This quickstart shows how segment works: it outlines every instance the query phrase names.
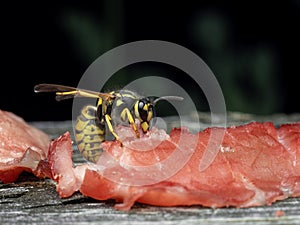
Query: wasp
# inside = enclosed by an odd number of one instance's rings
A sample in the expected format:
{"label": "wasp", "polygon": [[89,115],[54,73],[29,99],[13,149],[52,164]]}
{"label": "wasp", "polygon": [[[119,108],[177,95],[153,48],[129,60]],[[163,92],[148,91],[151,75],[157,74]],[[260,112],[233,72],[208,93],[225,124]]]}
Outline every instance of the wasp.
{"label": "wasp", "polygon": [[137,138],[140,136],[135,120],[139,121],[141,129],[145,133],[150,129],[150,121],[156,116],[155,105],[159,100],[166,100],[171,99],[178,100],[182,100],[182,97],[172,96],[166,96],[155,99],[148,97],[143,97],[132,91],[126,90],[112,91],[108,93],[104,93],[56,84],[39,84],[34,87],[34,92],[56,92],[56,99],[58,101],[75,97],[84,97],[97,99],[96,106],[88,105],[83,107],[76,121],[75,129],[75,140],[79,150],[85,159],[92,162],[97,162],[102,152],[101,143],[105,141],[106,131],[106,126],[113,137],[122,144],[121,140],[115,131],[114,126],[118,124],[122,124],[126,123],[130,125],[134,131]]}

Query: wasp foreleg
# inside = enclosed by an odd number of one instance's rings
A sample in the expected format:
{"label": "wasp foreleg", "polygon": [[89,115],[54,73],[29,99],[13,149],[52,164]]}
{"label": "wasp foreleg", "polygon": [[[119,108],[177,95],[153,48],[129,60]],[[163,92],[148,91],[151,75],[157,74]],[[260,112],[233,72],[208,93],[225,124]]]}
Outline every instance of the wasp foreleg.
{"label": "wasp foreleg", "polygon": [[115,132],[111,123],[111,117],[107,114],[105,114],[105,121],[111,134],[116,138],[116,140],[120,142],[121,144],[121,146],[123,146],[122,142],[121,142],[119,137]]}
{"label": "wasp foreleg", "polygon": [[132,128],[135,132],[136,133],[136,137],[139,138],[140,136],[140,135],[136,126],[135,122],[131,113],[129,109],[127,108],[126,108],[122,111],[124,112],[128,115],[127,116],[129,122],[132,127]]}

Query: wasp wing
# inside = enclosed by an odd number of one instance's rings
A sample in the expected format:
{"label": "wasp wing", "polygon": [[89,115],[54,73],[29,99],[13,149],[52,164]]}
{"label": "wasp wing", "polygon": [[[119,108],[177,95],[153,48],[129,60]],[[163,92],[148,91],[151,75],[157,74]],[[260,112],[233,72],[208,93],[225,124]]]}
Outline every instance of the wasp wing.
{"label": "wasp wing", "polygon": [[115,96],[111,94],[107,93],[102,93],[78,88],[67,86],[55,84],[39,84],[34,87],[34,91],[37,93],[42,92],[56,92],[56,100],[60,101],[61,100],[68,99],[76,97],[83,97],[98,98],[102,97],[107,98],[114,98]]}
{"label": "wasp wing", "polygon": [[42,83],[44,84],[39,84],[34,87],[34,91],[37,93],[42,92],[61,92],[72,91],[76,91],[77,89],[78,88],[67,86],[55,84],[50,84]]}
{"label": "wasp wing", "polygon": [[76,97],[78,97],[78,95],[74,94],[62,95],[56,94],[55,98],[57,102],[58,101],[69,99]]}

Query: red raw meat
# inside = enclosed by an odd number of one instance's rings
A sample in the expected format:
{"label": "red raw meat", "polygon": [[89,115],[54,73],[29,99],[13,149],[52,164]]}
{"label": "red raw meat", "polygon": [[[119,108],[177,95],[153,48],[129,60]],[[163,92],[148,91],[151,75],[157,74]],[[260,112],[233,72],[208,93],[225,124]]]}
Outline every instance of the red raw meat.
{"label": "red raw meat", "polygon": [[27,124],[24,120],[17,116],[12,113],[0,110],[0,181],[7,183],[16,180],[20,173],[25,170],[33,172],[38,176],[45,176],[47,165],[40,164],[40,160],[46,159],[49,145],[50,141],[48,136],[41,131]]}
{"label": "red raw meat", "polygon": [[[191,134],[187,130],[175,129],[168,135],[161,131],[154,129],[139,139],[133,138],[135,136],[130,127],[122,127],[118,129],[118,133],[121,137],[124,147],[120,147],[120,142],[114,141],[103,143],[104,152],[97,164],[87,164],[73,168],[71,159],[72,149],[69,133],[65,134],[53,142],[49,150],[49,162],[51,166],[53,176],[57,182],[57,190],[61,197],[68,197],[78,190],[83,194],[99,200],[114,199],[121,202],[114,207],[124,210],[130,209],[135,202],[161,206],[194,205],[200,205],[212,207],[224,207],[228,206],[241,207],[268,205],[277,200],[300,196],[300,123],[284,125],[276,129],[272,123],[251,123],[246,125],[225,129],[225,135],[217,156],[211,165],[204,171],[199,171],[199,164],[208,144],[212,131],[224,131],[224,128],[209,128],[197,134]],[[133,150],[138,147],[139,151]]]}

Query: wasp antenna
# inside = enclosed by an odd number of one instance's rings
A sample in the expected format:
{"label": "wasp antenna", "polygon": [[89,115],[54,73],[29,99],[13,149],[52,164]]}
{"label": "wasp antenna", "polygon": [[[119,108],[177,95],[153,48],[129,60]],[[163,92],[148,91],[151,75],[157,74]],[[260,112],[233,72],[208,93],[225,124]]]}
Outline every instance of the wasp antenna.
{"label": "wasp antenna", "polygon": [[185,98],[178,96],[163,96],[161,97],[160,97],[154,100],[153,103],[154,104],[155,104],[159,101],[164,100],[168,100],[183,101],[184,99]]}

